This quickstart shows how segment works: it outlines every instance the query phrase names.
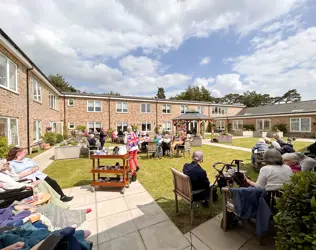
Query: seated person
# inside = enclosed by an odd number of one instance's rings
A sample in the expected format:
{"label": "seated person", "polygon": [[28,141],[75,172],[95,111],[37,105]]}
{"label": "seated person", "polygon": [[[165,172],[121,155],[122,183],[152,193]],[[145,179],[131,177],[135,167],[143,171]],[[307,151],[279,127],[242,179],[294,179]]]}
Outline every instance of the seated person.
{"label": "seated person", "polygon": [[284,143],[282,147],[278,149],[281,153],[282,155],[286,153],[294,153],[295,151],[293,147],[293,145],[286,143],[285,145]]}
{"label": "seated person", "polygon": [[256,144],[252,149],[252,154],[251,158],[253,165],[255,161],[254,153],[258,153],[267,151],[269,149],[267,144],[266,144],[264,139],[262,138],[260,138]]}
{"label": "seated person", "polygon": [[284,164],[283,163],[282,155],[278,150],[274,149],[268,149],[264,154],[264,161],[267,165],[261,168],[259,174],[257,181],[255,183],[246,177],[246,180],[250,186],[260,187],[264,187],[267,191],[271,191],[278,190],[282,187],[282,185],[290,180],[290,176],[292,175],[292,171],[290,167]]}
{"label": "seated person", "polygon": [[[35,194],[44,193],[49,193],[51,196],[50,202],[53,204],[62,208],[68,209],[70,207],[64,203],[60,200],[60,197],[55,191],[48,183],[43,180],[38,180],[33,182],[27,183],[21,182],[17,182],[18,179],[19,181],[21,174],[20,176],[15,173],[10,167],[8,162],[4,164],[0,164],[0,182],[2,187],[0,188],[0,192],[3,192],[9,190],[15,189],[19,189],[23,187],[29,187],[33,189],[33,193]],[[34,172],[37,170],[36,168],[31,171]]]}
{"label": "seated person", "polygon": [[282,147],[286,144],[288,144],[283,140],[284,139],[280,137],[279,134],[278,135],[277,133],[273,135],[273,137],[280,146]]}
{"label": "seated person", "polygon": [[195,151],[192,155],[192,161],[193,162],[184,164],[183,171],[184,174],[190,177],[190,179],[192,187],[192,191],[203,190],[205,191],[193,195],[193,200],[196,201],[202,201],[202,205],[204,206],[208,206],[208,202],[210,198],[210,183],[206,172],[200,165],[203,161],[204,154],[200,151]]}
{"label": "seated person", "polygon": [[123,136],[124,136],[123,132],[120,128],[117,135],[118,137]]}
{"label": "seated person", "polygon": [[152,142],[155,142],[158,146],[160,142],[160,139],[156,134],[152,140]]}
{"label": "seated person", "polygon": [[303,154],[303,153],[298,152],[294,153],[298,156],[299,160],[300,168],[301,166],[301,171],[305,172],[308,171],[316,171],[316,160]]}
{"label": "seated person", "polygon": [[[29,158],[25,158],[27,152],[23,149],[18,147],[13,147],[9,152],[7,157],[7,161],[10,162],[10,168],[17,174],[19,174],[24,171],[33,169],[33,168],[38,166],[36,162]],[[37,169],[37,171],[33,172],[26,176],[24,177],[27,179],[35,181],[38,180],[43,180],[47,182],[60,196],[60,200],[64,202],[66,202],[70,201],[74,198],[70,196],[69,197],[64,194],[61,188],[56,181],[52,179],[48,176],[42,172]]]}
{"label": "seated person", "polygon": [[268,143],[270,150],[271,148],[274,149],[280,149],[281,147],[279,143],[275,141],[271,141],[269,138],[265,137],[264,140],[267,145]]}
{"label": "seated person", "polygon": [[162,145],[161,143],[163,151],[163,155],[165,155],[166,151],[170,150],[171,148],[171,140],[169,134],[165,134],[162,140]]}
{"label": "seated person", "polygon": [[293,173],[295,173],[301,171],[301,168],[299,162],[299,157],[294,153],[286,153],[282,155],[283,160],[285,165],[288,165],[291,169]]}
{"label": "seated person", "polygon": [[195,136],[197,132],[197,129],[195,128],[193,128],[191,132],[192,135]]}
{"label": "seated person", "polygon": [[307,152],[305,153],[314,154],[316,155],[316,140],[315,142],[307,147]]}
{"label": "seated person", "polygon": [[96,144],[97,144],[97,142],[95,138],[94,139],[94,134],[89,134],[89,138],[87,139],[89,144],[89,149],[92,150],[97,150],[98,148]]}

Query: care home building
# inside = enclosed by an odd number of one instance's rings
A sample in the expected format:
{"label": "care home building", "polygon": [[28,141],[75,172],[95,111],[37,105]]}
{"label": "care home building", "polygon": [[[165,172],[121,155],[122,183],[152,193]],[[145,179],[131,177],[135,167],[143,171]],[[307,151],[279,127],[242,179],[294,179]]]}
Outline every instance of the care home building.
{"label": "care home building", "polygon": [[[172,118],[179,116],[189,110],[194,110],[214,118],[216,129],[221,130],[231,129],[236,130],[242,129],[244,124],[254,124],[258,130],[270,130],[276,123],[284,123],[288,127],[288,131],[298,137],[315,137],[316,121],[316,101],[310,101],[253,108],[246,108],[241,105],[213,104],[209,102],[187,101],[128,96],[114,96],[97,94],[77,93],[61,93],[53,86],[49,80],[24,52],[0,29],[0,136],[8,137],[8,143],[22,146],[28,149],[42,141],[41,137],[48,127],[59,133],[63,133],[63,128],[67,127],[71,131],[79,125],[85,125],[90,131],[99,128],[125,130],[129,124],[136,124],[141,131],[152,132],[158,126],[167,131],[173,130]],[[194,126],[194,120],[189,126]]]}

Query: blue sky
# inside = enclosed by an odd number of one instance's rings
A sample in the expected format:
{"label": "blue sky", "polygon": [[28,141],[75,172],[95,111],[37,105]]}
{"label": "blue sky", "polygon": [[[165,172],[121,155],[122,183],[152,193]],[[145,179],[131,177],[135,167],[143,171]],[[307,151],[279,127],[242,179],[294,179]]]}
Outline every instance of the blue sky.
{"label": "blue sky", "polygon": [[304,99],[316,99],[316,19],[315,14],[316,2],[312,0],[267,0],[263,1],[231,0],[112,0],[103,1],[91,0],[78,0],[74,5],[72,1],[52,0],[43,1],[35,0],[30,3],[20,0],[0,1],[0,26],[33,60],[46,74],[61,74],[78,89],[89,92],[104,93],[112,90],[125,95],[154,96],[158,87],[164,87],[168,96],[173,96],[192,85],[204,86],[210,90],[214,96],[222,96],[228,93],[242,93],[249,90],[278,96],[293,88],[298,89]]}

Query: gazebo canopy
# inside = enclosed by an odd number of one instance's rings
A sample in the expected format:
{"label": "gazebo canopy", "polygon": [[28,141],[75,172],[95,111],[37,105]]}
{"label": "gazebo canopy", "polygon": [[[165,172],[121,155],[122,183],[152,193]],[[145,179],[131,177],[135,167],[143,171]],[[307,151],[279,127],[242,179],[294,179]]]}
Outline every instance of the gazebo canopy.
{"label": "gazebo canopy", "polygon": [[188,111],[184,114],[180,114],[182,115],[176,117],[171,120],[176,121],[195,121],[193,120],[199,121],[212,120],[212,118],[203,114],[202,114],[197,111]]}

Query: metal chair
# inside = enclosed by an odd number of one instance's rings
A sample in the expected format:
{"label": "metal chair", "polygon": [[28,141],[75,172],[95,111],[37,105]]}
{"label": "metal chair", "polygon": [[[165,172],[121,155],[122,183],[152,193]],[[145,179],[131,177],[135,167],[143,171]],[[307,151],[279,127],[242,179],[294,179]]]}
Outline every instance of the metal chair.
{"label": "metal chair", "polygon": [[88,159],[89,158],[90,160],[91,153],[94,153],[100,150],[101,150],[101,145],[99,141],[96,142],[96,145],[90,145],[89,141],[87,141]]}
{"label": "metal chair", "polygon": [[258,170],[259,172],[260,168],[264,165],[263,157],[265,152],[254,152],[253,155],[254,153],[254,158],[255,160],[253,166],[257,172]]}
{"label": "metal chair", "polygon": [[188,152],[190,156],[191,152],[190,154],[191,146],[191,142],[188,140],[186,140],[184,144],[185,145],[177,145],[175,146],[176,148],[177,155],[181,152],[183,155],[185,159],[185,157],[186,152]]}
{"label": "metal chair", "polygon": [[176,209],[177,214],[179,212],[178,201],[178,196],[182,197],[182,199],[190,205],[190,213],[191,225],[193,225],[194,214],[193,209],[193,203],[196,201],[193,201],[193,195],[206,191],[204,189],[195,191],[192,191],[192,188],[190,178],[186,175],[171,167],[171,171],[173,175],[174,190],[173,191],[175,195]]}
{"label": "metal chair", "polygon": [[157,152],[157,148],[158,146],[156,142],[148,142],[147,147],[147,157],[149,160],[149,154],[151,153],[155,153]]}

